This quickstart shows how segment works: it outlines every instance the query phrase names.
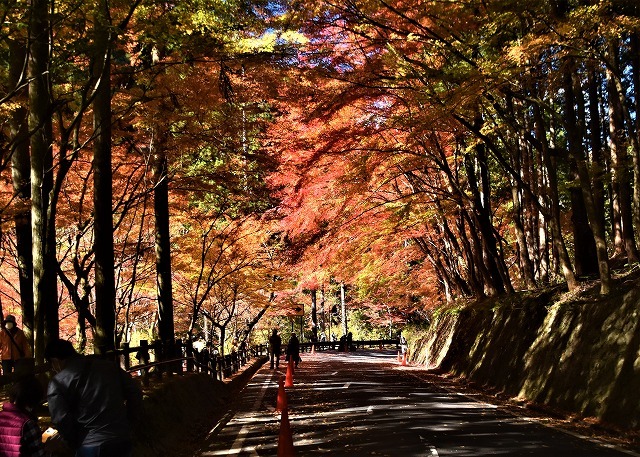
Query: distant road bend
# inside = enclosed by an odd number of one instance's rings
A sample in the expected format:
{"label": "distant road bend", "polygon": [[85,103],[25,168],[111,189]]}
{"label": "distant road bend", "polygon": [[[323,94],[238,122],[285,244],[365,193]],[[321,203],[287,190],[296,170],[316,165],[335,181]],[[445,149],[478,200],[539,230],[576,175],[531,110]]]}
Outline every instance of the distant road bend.
{"label": "distant road bend", "polygon": [[[496,406],[474,400],[471,396],[448,391],[421,378],[422,370],[401,365],[393,351],[360,350],[349,353],[329,351],[303,354],[303,362],[293,375],[294,386],[286,389],[290,430],[296,455],[300,457],[313,456],[391,456],[531,456],[544,457],[555,456],[610,457],[640,454],[604,444],[546,426],[529,419],[515,416]],[[271,370],[267,363],[254,376],[231,411],[210,433],[197,456],[277,456],[281,414],[275,410],[280,378],[285,375],[286,365],[282,364],[279,370]]]}

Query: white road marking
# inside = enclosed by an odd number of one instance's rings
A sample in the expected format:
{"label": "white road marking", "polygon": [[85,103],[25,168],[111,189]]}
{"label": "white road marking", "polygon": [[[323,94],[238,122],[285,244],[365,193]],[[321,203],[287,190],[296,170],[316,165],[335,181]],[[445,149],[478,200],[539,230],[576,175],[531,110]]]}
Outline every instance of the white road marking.
{"label": "white road marking", "polygon": [[[236,454],[243,450],[243,444],[245,440],[246,436],[249,432],[247,425],[243,425],[234,442],[229,452]],[[266,378],[255,401],[251,410],[253,411],[257,411],[265,395],[267,388],[271,383],[271,378]],[[252,456],[257,456],[254,446],[250,449],[245,449],[246,451],[250,451]]]}

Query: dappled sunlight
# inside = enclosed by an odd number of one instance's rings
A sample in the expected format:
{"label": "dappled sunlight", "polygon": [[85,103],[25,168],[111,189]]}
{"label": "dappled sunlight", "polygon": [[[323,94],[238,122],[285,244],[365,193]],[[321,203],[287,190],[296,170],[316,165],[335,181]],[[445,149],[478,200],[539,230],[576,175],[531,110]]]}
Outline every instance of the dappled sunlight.
{"label": "dappled sunlight", "polygon": [[[597,453],[585,454],[584,449],[595,448],[592,444],[511,415],[494,405],[474,401],[472,397],[450,392],[420,379],[416,368],[400,367],[394,354],[363,351],[352,353],[327,353],[307,355],[294,375],[294,387],[286,389],[288,400],[288,415],[295,449],[299,456],[420,456],[437,455],[476,456],[497,455],[549,457],[554,455],[599,456],[618,455],[616,451],[603,449]],[[280,427],[280,414],[274,410],[280,373],[263,368],[242,394],[243,409],[209,442],[200,455],[236,455],[271,456],[276,454]]]}

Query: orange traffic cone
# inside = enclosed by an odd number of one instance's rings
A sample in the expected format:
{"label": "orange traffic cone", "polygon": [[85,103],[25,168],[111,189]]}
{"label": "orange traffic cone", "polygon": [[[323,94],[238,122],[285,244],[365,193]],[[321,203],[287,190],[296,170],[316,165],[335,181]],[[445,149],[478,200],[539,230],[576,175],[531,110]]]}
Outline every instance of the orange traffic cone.
{"label": "orange traffic cone", "polygon": [[315,354],[315,345],[312,345],[311,350],[311,354]]}
{"label": "orange traffic cone", "polygon": [[276,407],[276,411],[283,411],[287,409],[288,405],[287,395],[284,386],[284,377],[279,378],[279,386],[278,390]]}
{"label": "orange traffic cone", "polygon": [[293,367],[293,363],[291,359],[290,359],[288,363],[286,374],[286,378],[285,382],[284,387],[293,387],[293,371],[294,371]]}
{"label": "orange traffic cone", "polygon": [[277,457],[295,457],[296,454],[293,445],[292,433],[290,427],[288,415],[288,409],[285,408],[282,412],[281,419],[281,423],[278,444]]}
{"label": "orange traffic cone", "polygon": [[404,366],[408,365],[407,364],[407,353],[405,352],[402,357],[401,365]]}

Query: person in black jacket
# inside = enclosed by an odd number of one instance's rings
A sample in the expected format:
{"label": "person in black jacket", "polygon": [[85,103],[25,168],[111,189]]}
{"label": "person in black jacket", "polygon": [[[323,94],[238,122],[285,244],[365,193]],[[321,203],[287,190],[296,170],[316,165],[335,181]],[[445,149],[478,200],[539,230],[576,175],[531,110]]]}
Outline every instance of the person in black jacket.
{"label": "person in black jacket", "polygon": [[297,367],[299,362],[301,361],[299,353],[299,341],[295,333],[292,334],[288,343],[286,353],[287,351],[287,361],[291,360],[295,363],[295,367]]}
{"label": "person in black jacket", "polygon": [[109,360],[84,356],[77,353],[70,342],[61,339],[50,342],[45,350],[45,358],[51,363],[53,371],[57,373],[51,380],[48,387],[47,396],[52,422],[62,437],[76,451],[76,457],[98,456],[103,457],[130,457],[132,452],[131,421],[139,413],[142,403],[142,392],[136,381],[116,364]]}
{"label": "person in black jacket", "polygon": [[279,364],[279,360],[281,351],[281,345],[282,341],[280,335],[278,335],[277,330],[273,329],[272,335],[270,336],[269,341],[270,364],[270,368],[273,369],[275,364],[275,368],[278,368]]}

